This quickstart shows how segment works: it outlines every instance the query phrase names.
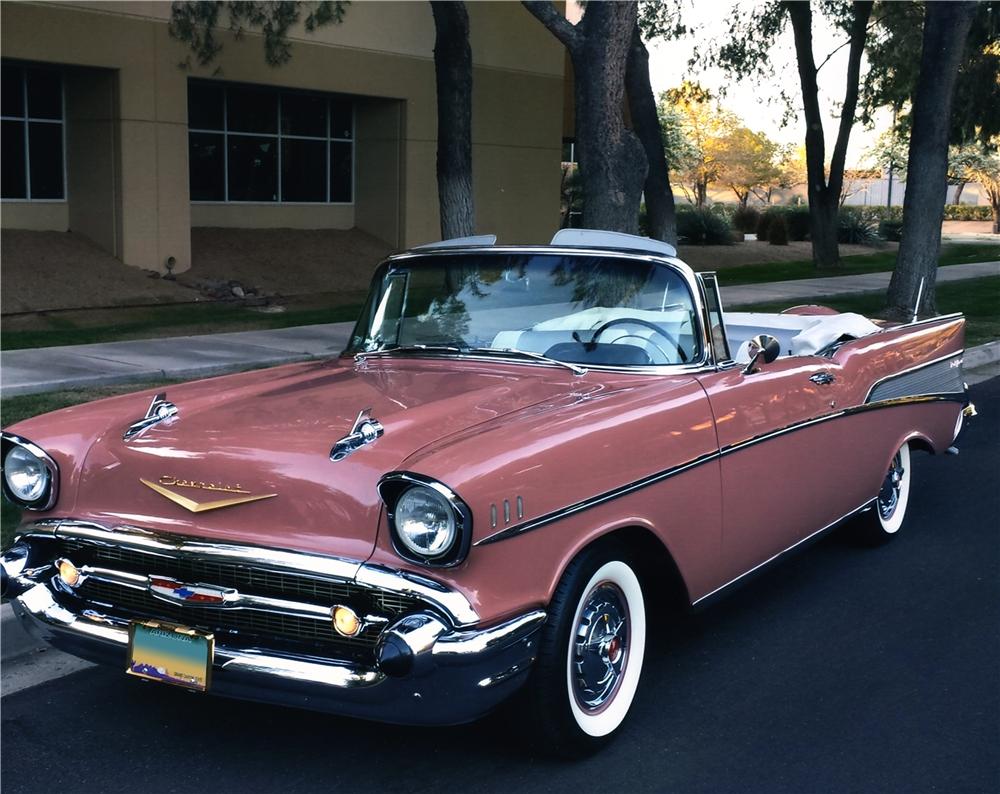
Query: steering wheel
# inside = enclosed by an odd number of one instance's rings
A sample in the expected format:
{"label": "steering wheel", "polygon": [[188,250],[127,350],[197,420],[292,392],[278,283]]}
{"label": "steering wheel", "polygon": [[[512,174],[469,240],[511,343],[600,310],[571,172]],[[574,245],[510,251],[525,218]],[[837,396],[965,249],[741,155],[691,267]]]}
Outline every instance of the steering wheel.
{"label": "steering wheel", "polygon": [[[674,347],[683,363],[688,363],[688,357],[677,340],[668,332],[652,322],[638,318],[615,318],[606,322],[595,330],[587,345],[595,345],[598,339],[605,331],[614,326],[624,324],[640,325],[654,332],[661,337],[665,339]],[[658,349],[668,362],[670,357],[656,344],[650,340],[644,340]]]}

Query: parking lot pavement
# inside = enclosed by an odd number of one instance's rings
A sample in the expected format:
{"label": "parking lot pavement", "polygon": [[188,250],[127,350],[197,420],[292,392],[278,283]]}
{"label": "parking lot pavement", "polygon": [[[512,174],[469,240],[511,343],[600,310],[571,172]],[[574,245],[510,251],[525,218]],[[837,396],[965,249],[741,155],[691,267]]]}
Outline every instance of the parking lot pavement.
{"label": "parking lot pavement", "polygon": [[[709,610],[671,622],[657,621],[635,710],[615,743],[595,758],[570,764],[550,761],[539,748],[522,745],[516,708],[469,726],[441,729],[405,728],[202,696],[132,679],[117,670],[93,667],[5,697],[2,702],[3,794],[64,790],[104,792],[132,791],[295,792],[415,791],[508,792],[676,791],[681,792],[996,792],[1000,786],[1000,600],[997,472],[1000,468],[1000,378],[972,387],[980,415],[959,439],[959,456],[916,456],[908,525],[894,542],[878,549],[860,549],[835,533]],[[780,495],[781,485],[763,477],[758,486]]]}

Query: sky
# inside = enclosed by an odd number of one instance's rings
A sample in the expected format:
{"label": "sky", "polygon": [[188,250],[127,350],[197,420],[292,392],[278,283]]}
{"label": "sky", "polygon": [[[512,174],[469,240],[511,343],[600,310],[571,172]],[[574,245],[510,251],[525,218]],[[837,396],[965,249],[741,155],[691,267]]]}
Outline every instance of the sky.
{"label": "sky", "polygon": [[[767,136],[780,143],[804,144],[805,128],[801,113],[801,95],[791,29],[789,24],[772,50],[773,77],[734,83],[718,68],[695,73],[687,65],[698,47],[710,41],[724,41],[731,9],[737,5],[745,8],[761,4],[748,0],[685,0],[682,20],[694,32],[676,41],[649,44],[651,81],[655,94],[677,86],[685,79],[694,80],[716,95],[723,86],[728,89],[720,104],[741,118],[746,126]],[[824,117],[827,159],[835,143],[839,119],[839,104],[843,101],[846,85],[846,70],[849,48],[844,46],[819,70],[820,104]],[[878,134],[889,127],[891,119],[887,110],[877,118],[875,130],[868,130],[858,123],[852,129],[847,160],[848,168],[866,165],[865,150],[872,145]],[[848,37],[828,24],[821,15],[813,14],[813,56],[818,64]],[[796,100],[797,117],[782,128],[781,124],[784,108],[779,93],[782,88]]]}

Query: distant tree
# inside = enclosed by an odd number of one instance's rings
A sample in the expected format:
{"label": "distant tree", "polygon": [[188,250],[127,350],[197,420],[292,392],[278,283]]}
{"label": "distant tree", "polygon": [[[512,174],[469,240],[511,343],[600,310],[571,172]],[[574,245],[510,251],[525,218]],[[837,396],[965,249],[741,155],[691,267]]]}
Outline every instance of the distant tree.
{"label": "distant tree", "polygon": [[636,0],[589,3],[581,21],[573,26],[549,0],[524,0],[523,4],[566,48],[573,64],[574,80],[576,139],[584,199],[583,226],[635,234],[638,230],[638,209],[648,169],[648,162],[644,146],[635,133],[625,126],[622,112],[626,100],[625,89],[626,67],[637,23]]}
{"label": "distant tree", "polygon": [[776,160],[779,146],[764,134],[755,132],[743,126],[736,126],[720,140],[718,156],[721,164],[718,180],[729,186],[737,197],[740,205],[745,207],[750,196],[758,191],[769,194],[769,187],[775,185],[781,176]]}
{"label": "distant tree", "polygon": [[806,128],[805,143],[813,261],[820,269],[839,265],[838,214],[846,155],[859,95],[860,67],[867,37],[873,2],[834,3],[826,1],[819,6],[848,37],[846,44],[849,48],[845,90],[837,136],[827,168],[826,145],[819,100],[817,74],[829,57],[818,65],[813,50],[813,8],[810,2],[773,1],[747,9],[737,8],[730,20],[730,29],[726,43],[711,52],[708,59],[739,79],[770,68],[770,53],[788,21],[793,32],[801,95]]}
{"label": "distant tree", "polygon": [[755,194],[763,201],[768,204],[772,203],[773,194],[776,189],[790,189],[807,182],[806,155],[804,145],[787,145],[779,147],[776,157],[777,175],[773,183],[759,190],[755,190]]}
{"label": "distant tree", "polygon": [[719,181],[724,167],[724,141],[738,125],[734,115],[721,109],[711,95],[696,83],[685,81],[681,86],[661,93],[661,124],[668,161],[690,202],[700,208],[706,204],[709,185]]}
{"label": "distant tree", "polygon": [[994,149],[992,153],[982,150],[975,155],[967,157],[965,161],[963,175],[967,182],[978,182],[986,193],[992,209],[992,234],[1000,234],[1000,157],[995,150],[1000,146],[1000,139],[996,139],[991,142]]}
{"label": "distant tree", "polygon": [[887,312],[893,317],[904,318],[912,311],[917,295],[921,295],[918,311],[925,314],[936,313],[936,274],[940,249],[943,208],[947,188],[948,142],[952,130],[951,109],[955,86],[976,8],[976,2],[928,2],[926,6],[919,74],[914,94],[901,241],[896,265],[887,294]]}

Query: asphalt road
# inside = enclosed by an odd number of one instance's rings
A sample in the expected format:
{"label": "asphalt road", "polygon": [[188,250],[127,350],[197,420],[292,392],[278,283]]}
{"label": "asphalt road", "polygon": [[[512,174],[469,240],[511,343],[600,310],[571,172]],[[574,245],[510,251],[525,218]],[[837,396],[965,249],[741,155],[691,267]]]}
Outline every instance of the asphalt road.
{"label": "asphalt road", "polygon": [[201,696],[133,680],[116,671],[94,667],[2,699],[2,784],[4,793],[71,790],[81,792],[291,792],[532,791],[819,792],[997,792],[1000,782],[1000,377],[972,388],[981,416],[962,439],[960,456],[918,457],[906,531],[887,547],[859,550],[839,534],[830,536],[709,610],[664,628],[649,654],[634,712],[616,743],[599,756],[577,763],[554,762],[518,741],[517,715],[508,714],[456,729],[408,729]]}

